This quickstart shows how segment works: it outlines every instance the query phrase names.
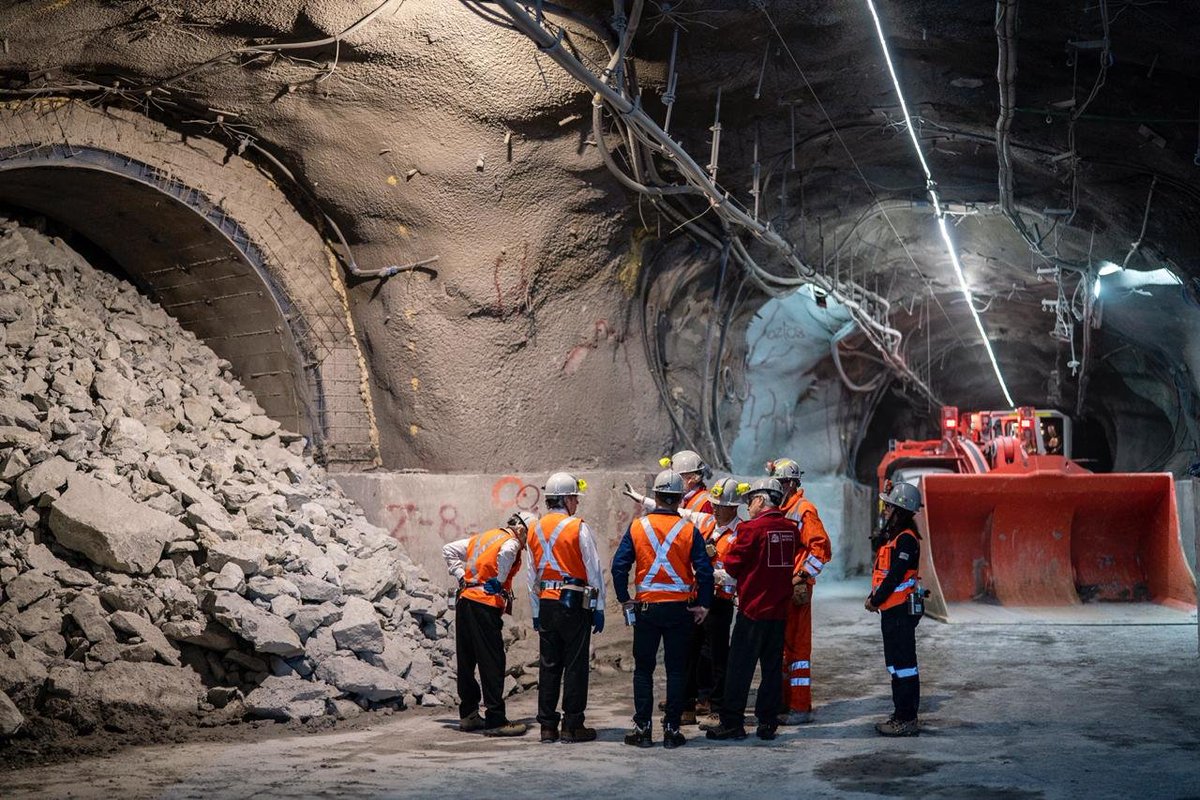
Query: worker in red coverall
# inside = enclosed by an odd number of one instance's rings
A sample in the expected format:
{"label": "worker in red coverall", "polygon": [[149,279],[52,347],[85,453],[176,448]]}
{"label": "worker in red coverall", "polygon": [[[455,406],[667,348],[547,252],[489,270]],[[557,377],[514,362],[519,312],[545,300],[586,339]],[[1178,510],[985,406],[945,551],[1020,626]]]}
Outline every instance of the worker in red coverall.
{"label": "worker in red coverall", "polygon": [[783,664],[783,700],[777,724],[791,725],[811,722],[813,717],[811,687],[812,621],[812,593],[816,579],[832,555],[830,539],[812,502],[806,499],[799,482],[803,474],[795,460],[782,458],[768,464],[769,473],[779,481],[785,493],[781,508],[786,517],[796,522],[801,531],[793,576],[793,594],[786,627]]}

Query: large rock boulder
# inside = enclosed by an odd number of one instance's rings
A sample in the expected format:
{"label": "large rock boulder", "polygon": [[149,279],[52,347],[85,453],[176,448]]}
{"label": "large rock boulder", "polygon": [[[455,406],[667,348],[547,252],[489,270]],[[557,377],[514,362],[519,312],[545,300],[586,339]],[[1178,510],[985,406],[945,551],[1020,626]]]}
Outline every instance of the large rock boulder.
{"label": "large rock boulder", "polygon": [[0,736],[10,736],[16,733],[24,724],[24,717],[13,702],[6,694],[0,692]]}
{"label": "large rock boulder", "polygon": [[211,605],[210,613],[230,630],[251,644],[256,652],[289,657],[303,654],[304,650],[298,637],[285,620],[256,606],[240,596],[229,592],[215,592],[208,601]]}
{"label": "large rock boulder", "polygon": [[371,701],[381,701],[403,696],[409,690],[406,681],[398,676],[349,656],[332,656],[321,661],[316,670],[317,678],[333,685],[344,692],[359,696]]}
{"label": "large rock boulder", "polygon": [[333,635],[339,649],[350,650],[359,653],[382,653],[384,649],[383,631],[373,605],[362,598],[352,597],[346,601],[340,621],[333,625]]}
{"label": "large rock boulder", "polygon": [[326,715],[329,701],[337,697],[340,692],[334,687],[320,681],[309,681],[293,675],[284,677],[270,676],[247,696],[244,703],[248,716],[284,721],[293,719],[301,720]]}
{"label": "large rock boulder", "polygon": [[87,476],[77,475],[72,478],[67,490],[51,505],[50,528],[59,544],[84,555],[95,564],[123,572],[138,574],[150,573],[161,559],[163,548],[168,542],[190,538],[188,529],[172,517],[136,502],[117,490]]}
{"label": "large rock boulder", "polygon": [[204,690],[199,675],[189,668],[177,668],[150,662],[115,661],[96,671],[87,671],[75,666],[56,667],[50,671],[44,709],[47,714],[70,722],[83,729],[100,724],[119,727],[142,723],[147,718],[159,719],[196,714]]}

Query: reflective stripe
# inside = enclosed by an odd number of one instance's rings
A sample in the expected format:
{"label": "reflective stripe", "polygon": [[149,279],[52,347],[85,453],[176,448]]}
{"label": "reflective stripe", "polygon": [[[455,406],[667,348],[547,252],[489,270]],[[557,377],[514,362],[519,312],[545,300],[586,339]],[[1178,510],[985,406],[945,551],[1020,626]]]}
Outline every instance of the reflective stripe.
{"label": "reflective stripe", "polygon": [[822,570],[825,563],[815,556],[810,554],[805,560],[804,565],[804,570],[809,574],[814,577],[818,576]]}
{"label": "reflective stripe", "polygon": [[564,572],[553,555],[553,549],[560,535],[566,527],[574,518],[567,515],[554,529],[548,539],[542,536],[542,529],[539,524],[535,529],[542,545],[542,556],[537,568],[539,576],[544,575],[546,568],[552,568],[561,574]]}
{"label": "reflective stripe", "polygon": [[807,660],[792,661],[790,667],[791,670],[806,669],[810,669],[810,662]]}
{"label": "reflective stripe", "polygon": [[471,555],[465,567],[464,574],[464,580],[467,580],[468,574],[472,580],[478,575],[478,563],[479,559],[491,546],[496,541],[500,538],[507,535],[507,531],[500,529],[494,531],[492,536],[485,538],[476,540],[473,555]]}
{"label": "reflective stripe", "polygon": [[888,664],[887,669],[887,670],[890,674],[894,674],[895,672],[895,668],[889,665]]}
{"label": "reflective stripe", "polygon": [[[675,540],[689,523],[684,519],[680,519],[669,531],[660,543],[648,517],[642,517],[640,521],[644,531],[655,552],[655,559],[638,587],[641,591],[662,591],[688,593],[692,592],[692,586],[685,583],[672,566],[669,559],[669,552]],[[657,583],[652,580],[658,573],[660,569],[671,579],[672,583]]]}
{"label": "reflective stripe", "polygon": [[811,678],[791,678],[790,681],[790,685],[795,686],[811,686]]}
{"label": "reflective stripe", "polygon": [[918,675],[918,668],[916,667],[901,669],[894,670],[895,677],[899,679],[915,677]]}
{"label": "reflective stripe", "polygon": [[893,590],[893,594],[900,592],[912,587],[916,584],[916,579],[910,579],[901,583]]}

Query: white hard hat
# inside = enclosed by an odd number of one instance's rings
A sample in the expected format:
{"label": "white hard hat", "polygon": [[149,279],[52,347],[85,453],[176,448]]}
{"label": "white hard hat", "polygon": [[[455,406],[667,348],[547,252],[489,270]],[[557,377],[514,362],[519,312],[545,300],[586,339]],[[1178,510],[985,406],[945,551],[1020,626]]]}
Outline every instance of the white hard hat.
{"label": "white hard hat", "polygon": [[797,462],[789,458],[781,458],[768,463],[768,474],[780,480],[792,480],[799,481],[804,473],[800,468]]}
{"label": "white hard hat", "polygon": [[677,494],[681,495],[685,492],[684,483],[682,477],[679,473],[670,469],[660,471],[656,477],[653,484],[653,492],[663,494]]}
{"label": "white hard hat", "polygon": [[660,462],[664,467],[668,467],[678,473],[682,474],[687,473],[704,472],[707,468],[701,456],[696,452],[689,450],[684,450],[676,453],[668,460],[663,458],[664,463]]}
{"label": "white hard hat", "polygon": [[520,526],[524,528],[528,531],[534,526],[537,521],[537,516],[529,512],[523,511],[518,511],[510,516],[506,523],[507,527],[515,527]]}
{"label": "white hard hat", "polygon": [[766,493],[770,501],[773,505],[777,505],[782,501],[783,495],[783,489],[779,481],[776,478],[770,477],[758,479],[752,483],[748,491],[744,493],[744,498],[748,502],[753,495],[761,493]]}
{"label": "white hard hat", "polygon": [[920,491],[913,485],[902,481],[894,484],[887,494],[880,493],[880,499],[889,504],[914,513],[920,510],[922,503]]}
{"label": "white hard hat", "polygon": [[744,493],[750,489],[749,483],[739,483],[735,478],[726,478],[715,482],[710,490],[712,504],[718,506],[735,507],[742,503]]}
{"label": "white hard hat", "polygon": [[585,482],[568,473],[560,472],[550,475],[543,489],[545,496],[559,496],[578,495],[587,488]]}

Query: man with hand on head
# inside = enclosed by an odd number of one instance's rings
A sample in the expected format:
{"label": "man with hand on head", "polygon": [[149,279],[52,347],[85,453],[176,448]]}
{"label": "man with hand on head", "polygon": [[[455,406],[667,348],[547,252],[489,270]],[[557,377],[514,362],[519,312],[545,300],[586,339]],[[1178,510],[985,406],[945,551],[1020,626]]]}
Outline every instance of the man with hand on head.
{"label": "man with hand on head", "polygon": [[[457,685],[460,701],[460,731],[482,731],[486,736],[519,736],[526,732],[526,725],[507,720],[503,689],[506,670],[506,656],[502,637],[503,615],[511,613],[513,577],[520,566],[529,527],[535,519],[531,514],[520,512],[510,517],[505,526],[446,544],[442,551],[450,575],[457,579],[459,587],[455,610],[455,625],[457,668]],[[482,697],[486,710],[486,719],[480,715],[479,705]],[[476,667],[479,673],[479,682],[475,677]]]}
{"label": "man with hand on head", "polygon": [[[713,592],[712,568],[701,533],[677,512],[685,491],[682,477],[670,469],[657,474],[653,486],[656,509],[632,522],[620,541],[611,568],[615,594],[634,624],[634,728],[625,738],[625,744],[647,748],[653,745],[650,726],[653,709],[653,677],[661,641],[667,678],[667,697],[663,725],[663,745],[670,750],[687,743],[680,730],[686,674],[688,640],[694,625],[702,623],[711,604]],[[628,584],[630,569],[635,573],[636,597],[630,600]]]}
{"label": "man with hand on head", "polygon": [[[538,716],[543,744],[560,740],[568,743],[594,741],[597,732],[583,724],[588,694],[591,634],[603,632],[605,592],[601,562],[593,535],[587,524],[575,514],[587,483],[568,473],[558,472],[549,477],[543,490],[547,511],[532,527],[528,542],[531,558],[528,580],[534,628],[539,634],[539,683]],[[563,716],[557,713],[561,688]]]}

